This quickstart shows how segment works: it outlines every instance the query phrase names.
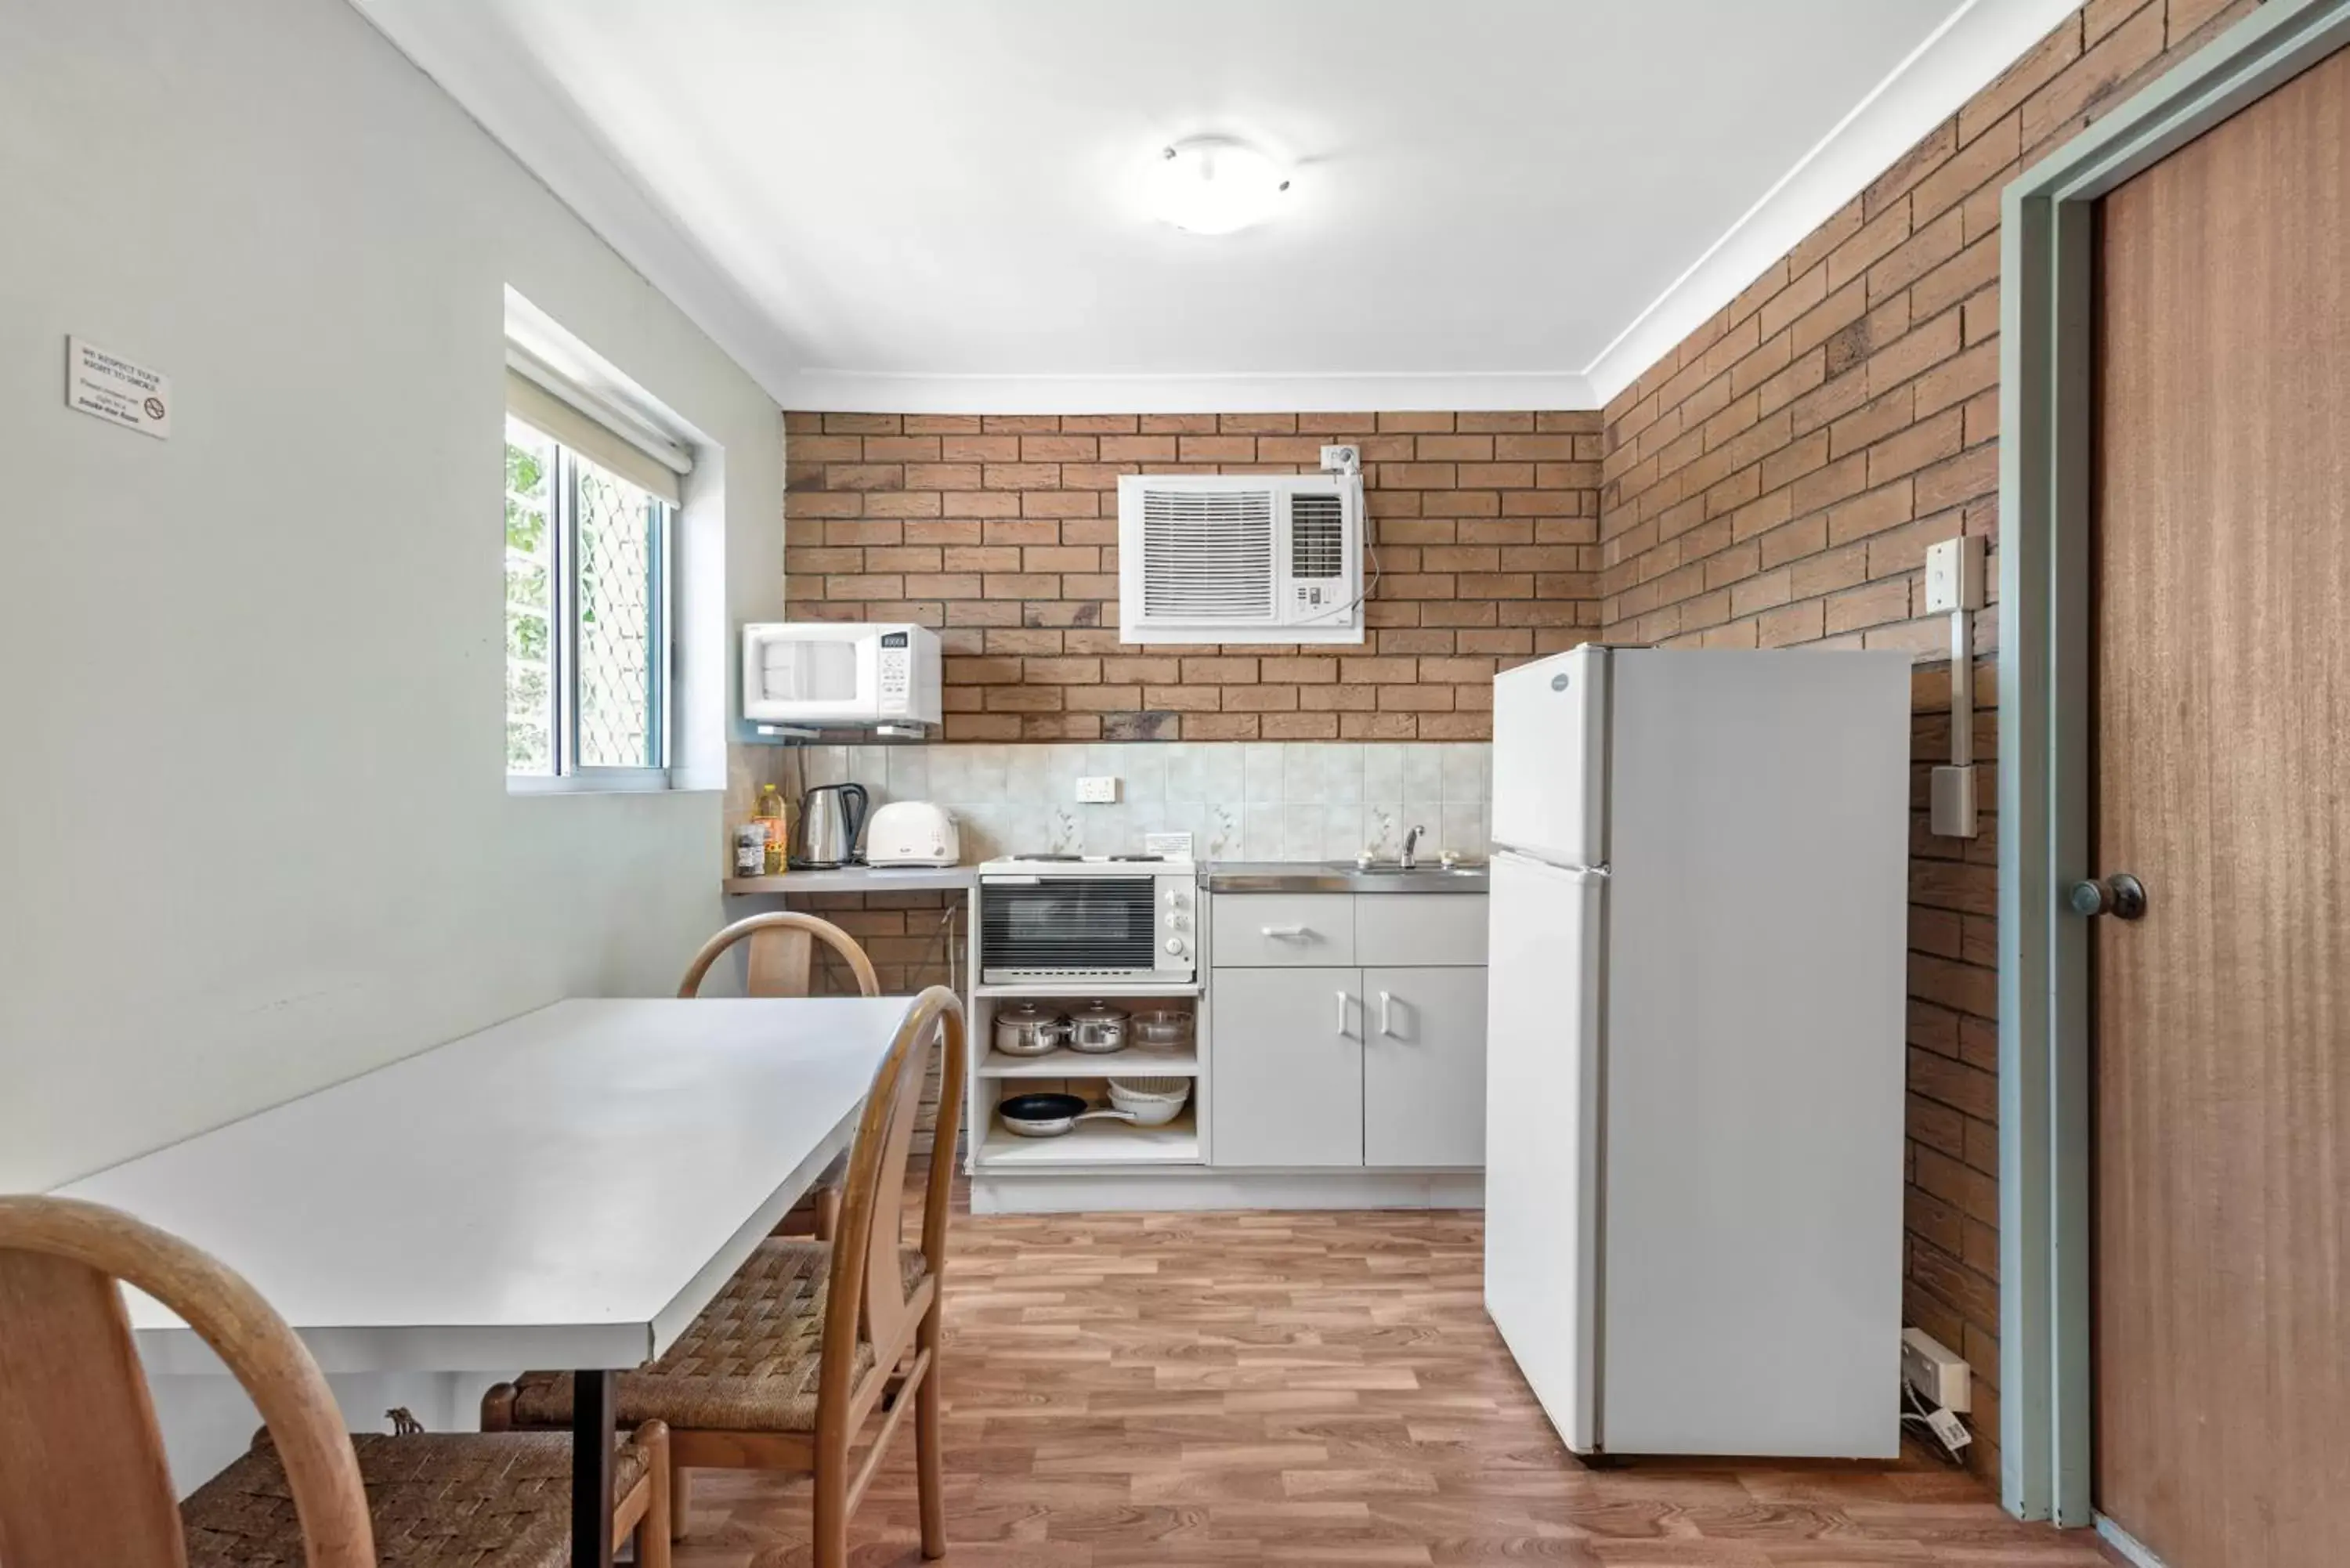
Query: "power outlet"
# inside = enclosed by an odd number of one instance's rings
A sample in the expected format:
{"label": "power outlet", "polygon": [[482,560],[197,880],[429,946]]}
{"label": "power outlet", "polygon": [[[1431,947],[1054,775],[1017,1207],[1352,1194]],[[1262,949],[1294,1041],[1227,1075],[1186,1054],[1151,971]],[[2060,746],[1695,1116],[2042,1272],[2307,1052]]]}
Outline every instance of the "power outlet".
{"label": "power outlet", "polygon": [[1343,474],[1353,474],[1360,472],[1360,449],[1353,444],[1326,444],[1320,448],[1320,462],[1323,471]]}
{"label": "power outlet", "polygon": [[1930,1405],[1961,1415],[1970,1410],[1970,1370],[1969,1364],[1920,1328],[1911,1327],[1903,1331],[1901,1360],[1903,1381]]}
{"label": "power outlet", "polygon": [[1079,777],[1076,782],[1076,801],[1082,804],[1115,804],[1119,798],[1119,778],[1115,775]]}
{"label": "power outlet", "polygon": [[1926,610],[1933,614],[1984,608],[1986,593],[1985,539],[1981,535],[1962,535],[1930,545],[1925,555]]}

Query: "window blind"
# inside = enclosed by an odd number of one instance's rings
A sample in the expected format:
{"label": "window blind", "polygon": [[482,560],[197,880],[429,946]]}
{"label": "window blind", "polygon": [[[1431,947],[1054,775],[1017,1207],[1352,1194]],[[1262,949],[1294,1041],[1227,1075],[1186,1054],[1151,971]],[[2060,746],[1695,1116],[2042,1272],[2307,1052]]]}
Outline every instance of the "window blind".
{"label": "window blind", "polygon": [[506,405],[509,415],[546,433],[574,452],[674,507],[681,503],[681,476],[691,469],[691,455],[684,447],[653,433],[628,429],[624,415],[606,407],[591,393],[569,385],[560,376],[517,355],[511,357],[506,375]]}

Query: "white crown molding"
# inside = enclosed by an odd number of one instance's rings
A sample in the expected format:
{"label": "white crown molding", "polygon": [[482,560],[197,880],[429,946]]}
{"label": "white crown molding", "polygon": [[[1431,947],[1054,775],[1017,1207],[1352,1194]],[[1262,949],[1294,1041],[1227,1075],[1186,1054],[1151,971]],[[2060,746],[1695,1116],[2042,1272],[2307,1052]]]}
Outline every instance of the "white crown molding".
{"label": "white crown molding", "polygon": [[429,7],[408,8],[396,0],[349,0],[355,9],[553,193],[780,403],[790,359],[781,335],[736,285],[634,182],[530,63],[503,47],[495,26],[434,26]]}
{"label": "white crown molding", "polygon": [[1586,368],[1592,393],[1601,406],[1630,385],[1912,147],[2078,7],[2079,0],[1963,0],[1957,9]]}
{"label": "white crown molding", "polygon": [[1342,373],[1149,375],[975,375],[794,368],[786,337],[726,273],[643,190],[529,63],[504,47],[495,28],[433,25],[441,12],[392,0],[350,0],[368,20],[744,369],[781,407],[816,411],[946,413],[1585,410],[1603,407],[2063,19],[2079,0],[1964,0],[1929,37],[1580,372]]}
{"label": "white crown molding", "polygon": [[1586,410],[1599,407],[1585,377],[1575,373],[1353,373],[1141,375],[964,375],[811,369],[788,373],[779,396],[787,409],[810,411],[951,414],[1402,411]]}

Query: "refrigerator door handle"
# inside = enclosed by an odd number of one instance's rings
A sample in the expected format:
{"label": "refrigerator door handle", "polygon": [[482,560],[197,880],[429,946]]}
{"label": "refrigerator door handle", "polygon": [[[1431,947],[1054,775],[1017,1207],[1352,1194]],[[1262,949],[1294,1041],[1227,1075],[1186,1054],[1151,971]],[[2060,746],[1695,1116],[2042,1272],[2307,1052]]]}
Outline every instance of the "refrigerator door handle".
{"label": "refrigerator door handle", "polygon": [[1493,857],[1561,874],[1580,884],[1604,883],[1612,877],[1612,867],[1607,863],[1593,865],[1565,866],[1512,850],[1496,851]]}

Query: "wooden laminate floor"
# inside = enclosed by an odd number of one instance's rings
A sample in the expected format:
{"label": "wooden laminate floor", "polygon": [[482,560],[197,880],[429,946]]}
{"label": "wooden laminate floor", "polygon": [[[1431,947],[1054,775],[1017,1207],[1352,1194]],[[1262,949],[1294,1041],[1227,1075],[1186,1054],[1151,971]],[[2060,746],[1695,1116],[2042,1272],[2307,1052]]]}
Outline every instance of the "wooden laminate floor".
{"label": "wooden laminate floor", "polygon": [[[967,1568],[1284,1563],[1399,1565],[1512,1562],[1737,1568],[1894,1564],[2042,1568],[2112,1563],[2089,1537],[2010,1521],[1979,1482],[1918,1456],[1898,1467],[1655,1463],[1587,1469],[1565,1452],[1535,1407],[1480,1306],[1480,1223],[1474,1213],[1320,1212],[988,1217],[958,1214],[951,1235],[945,1374],[948,1563]],[[806,1483],[738,1473],[699,1472],[680,1568],[775,1568],[808,1562]],[[919,1563],[910,1421],[851,1527],[858,1564]]]}

